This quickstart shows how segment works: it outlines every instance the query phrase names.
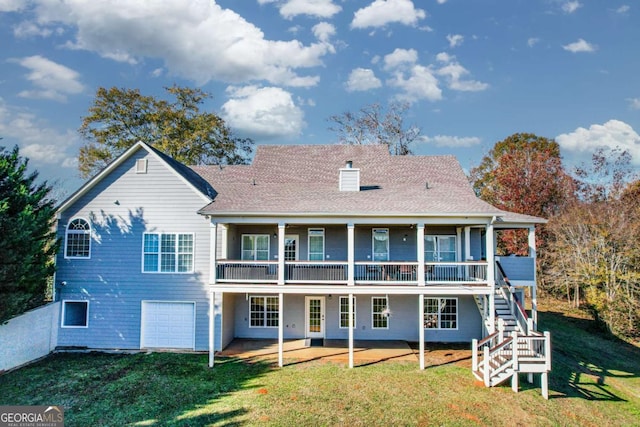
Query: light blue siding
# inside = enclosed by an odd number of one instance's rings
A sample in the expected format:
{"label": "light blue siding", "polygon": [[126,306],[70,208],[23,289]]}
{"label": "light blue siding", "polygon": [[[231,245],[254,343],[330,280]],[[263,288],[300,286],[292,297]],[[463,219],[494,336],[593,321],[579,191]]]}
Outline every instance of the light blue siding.
{"label": "light blue siding", "polygon": [[[419,341],[419,300],[417,295],[389,295],[389,305],[391,312],[388,329],[372,329],[371,298],[385,295],[356,295],[356,328],[354,332],[354,339],[381,340],[396,340]],[[481,316],[471,296],[458,296],[458,328],[454,330],[445,330],[425,329],[425,340],[429,342],[469,342],[475,338],[481,338]],[[268,294],[225,294],[225,304],[233,304],[235,338],[261,338],[278,339],[278,328],[261,328],[249,327],[249,296],[270,295]],[[296,339],[305,338],[305,295],[284,295],[283,332],[284,339]],[[340,328],[339,319],[339,294],[331,294],[331,296],[325,295],[325,337],[329,339],[348,339],[348,329]]]}
{"label": "light blue siding", "polygon": [[499,262],[508,278],[509,280],[524,281],[535,281],[535,259],[528,257],[508,256],[506,257],[498,257]]}
{"label": "light blue siding", "polygon": [[[56,282],[59,299],[85,299],[91,301],[89,311],[89,327],[85,329],[60,328],[58,346],[76,346],[94,348],[110,348],[133,349],[140,347],[141,307],[143,300],[196,302],[196,328],[195,345],[198,350],[208,349],[208,293],[210,242],[209,221],[196,213],[207,202],[161,161],[141,148],[63,212],[58,223],[58,234],[63,237],[68,222],[75,217],[82,217],[90,220],[92,227],[91,259],[65,259],[61,251],[57,258]],[[142,273],[142,258],[143,236],[144,232],[159,233],[193,233],[195,237],[194,246],[194,272],[186,274]],[[135,170],[136,159],[148,158],[148,174],[138,174]],[[59,286],[64,281],[67,285]]]}

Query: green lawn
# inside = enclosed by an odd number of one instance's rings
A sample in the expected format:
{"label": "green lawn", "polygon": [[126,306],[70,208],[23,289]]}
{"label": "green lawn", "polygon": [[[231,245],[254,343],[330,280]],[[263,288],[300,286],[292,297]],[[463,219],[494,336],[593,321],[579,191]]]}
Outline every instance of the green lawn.
{"label": "green lawn", "polygon": [[592,330],[592,321],[547,311],[540,314],[542,329],[552,330],[554,350],[553,371],[550,377],[550,400],[543,400],[539,389],[522,379],[520,393],[514,395],[509,386],[487,389],[477,383],[470,372],[469,361],[432,367],[420,372],[416,363],[387,362],[349,369],[342,365],[318,362],[294,364],[278,369],[264,362],[248,363],[235,359],[218,359],[215,369],[207,369],[207,355],[161,353],[125,355],[101,354],[55,354],[40,362],[0,376],[0,405],[64,405],[67,426],[134,425],[289,425],[293,426],[326,425],[368,426],[373,425],[534,425],[617,426],[640,425],[640,349],[624,342]]}

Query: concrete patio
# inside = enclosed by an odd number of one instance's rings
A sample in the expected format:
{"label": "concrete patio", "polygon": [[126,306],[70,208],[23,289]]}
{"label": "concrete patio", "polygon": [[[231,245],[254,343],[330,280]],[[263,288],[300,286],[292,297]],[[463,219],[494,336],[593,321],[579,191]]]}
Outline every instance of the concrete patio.
{"label": "concrete patio", "polygon": [[[354,365],[359,366],[387,362],[407,362],[419,364],[419,352],[415,346],[405,341],[395,340],[382,341],[370,340],[354,340]],[[295,340],[284,340],[283,345],[284,365],[312,361],[318,361],[348,364],[348,340],[336,340],[324,339],[324,346],[310,346],[308,340],[302,339]],[[216,355],[251,359],[273,361],[278,362],[278,340],[262,339],[240,339],[236,338],[221,352]],[[452,344],[435,344],[427,343],[425,357],[429,366],[466,361],[470,365],[471,352],[468,345]]]}

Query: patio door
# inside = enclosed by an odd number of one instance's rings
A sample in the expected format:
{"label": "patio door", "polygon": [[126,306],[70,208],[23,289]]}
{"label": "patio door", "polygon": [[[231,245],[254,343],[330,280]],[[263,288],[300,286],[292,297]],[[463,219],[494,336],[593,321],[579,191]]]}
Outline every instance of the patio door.
{"label": "patio door", "polygon": [[325,334],[325,297],[321,296],[305,296],[306,330],[306,338],[324,338]]}

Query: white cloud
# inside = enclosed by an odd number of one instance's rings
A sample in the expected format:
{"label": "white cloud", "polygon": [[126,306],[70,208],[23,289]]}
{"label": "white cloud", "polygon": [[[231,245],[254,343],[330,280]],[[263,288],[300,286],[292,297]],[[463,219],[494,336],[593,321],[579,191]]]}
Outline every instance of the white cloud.
{"label": "white cloud", "polygon": [[527,45],[530,47],[532,47],[537,44],[540,40],[539,38],[532,37],[527,40]]}
{"label": "white cloud", "polygon": [[15,12],[24,9],[28,6],[27,2],[24,0],[0,0],[0,12]]}
{"label": "white cloud", "polygon": [[453,90],[462,91],[481,91],[486,90],[489,86],[488,84],[474,80],[462,80],[463,76],[469,75],[469,71],[456,61],[454,56],[451,56],[445,53],[440,53],[435,57],[440,61],[446,63],[442,67],[436,70],[436,74],[445,77],[448,82],[448,87]]}
{"label": "white cloud", "polygon": [[305,45],[297,40],[284,41],[268,40],[260,29],[231,10],[222,8],[213,1],[190,2],[186,5],[184,0],[166,0],[158,2],[119,0],[86,1],[66,0],[33,0],[35,20],[43,29],[62,25],[73,29],[74,38],[66,43],[65,47],[96,52],[106,58],[124,62],[135,63],[144,58],[160,58],[167,72],[203,84],[213,79],[229,82],[240,82],[264,80],[276,84],[301,87],[315,86],[320,78],[315,75],[300,75],[298,70],[322,66],[322,57],[332,52],[333,47],[324,41]]}
{"label": "white cloud", "polygon": [[416,50],[412,49],[406,49],[396,48],[393,52],[384,56],[384,70],[390,70],[395,69],[405,64],[413,65],[417,62],[418,58],[418,54]]}
{"label": "white cloud", "polygon": [[447,63],[452,61],[455,57],[448,54],[449,53],[443,52],[441,52],[436,55],[436,60]]}
{"label": "white cloud", "polygon": [[[57,169],[61,168],[75,168],[77,164],[76,153],[71,153],[79,144],[79,138],[75,130],[60,131],[51,127],[46,123],[38,120],[36,116],[28,111],[15,109],[9,106],[0,98],[0,135],[7,139],[4,143],[15,140],[20,149],[21,156],[28,158],[32,167],[39,170],[53,166]],[[54,176],[61,176],[60,171],[58,170],[50,174]]]}
{"label": "white cloud", "polygon": [[627,13],[630,9],[630,6],[626,5],[623,5],[616,9],[617,14],[618,13],[623,14]]}
{"label": "white cloud", "polygon": [[426,17],[426,12],[421,9],[416,9],[411,0],[376,0],[368,6],[355,11],[354,17],[351,23],[351,28],[383,27],[391,23],[399,23],[409,26],[416,26],[418,21]]}
{"label": "white cloud", "polygon": [[470,147],[481,143],[481,139],[477,137],[464,137],[444,135],[437,135],[432,137],[426,136],[419,137],[421,143],[428,144],[433,144],[439,147],[459,148],[460,147]]}
{"label": "white cloud", "polygon": [[286,1],[278,2],[280,14],[287,19],[291,19],[296,16],[301,15],[307,15],[322,18],[330,18],[334,15],[342,10],[342,7],[334,4],[332,0],[288,0]]}
{"label": "white cloud", "polygon": [[589,43],[584,40],[581,37],[578,41],[562,46],[564,50],[566,50],[574,53],[583,52],[594,52],[597,48],[596,46]]}
{"label": "white cloud", "polygon": [[222,115],[229,126],[240,133],[266,138],[299,136],[305,124],[303,111],[295,104],[290,93],[278,87],[267,87],[246,86],[242,87],[228,87],[227,92],[231,98],[222,106]]}
{"label": "white cloud", "polygon": [[588,129],[581,127],[570,133],[560,135],[555,138],[562,149],[570,152],[580,157],[590,156],[597,148],[620,148],[624,150],[628,150],[632,157],[632,162],[636,165],[640,165],[640,136],[631,126],[624,122],[617,120],[610,120],[603,124],[593,124]]}
{"label": "white cloud", "polygon": [[371,69],[355,68],[357,69],[352,70],[349,76],[348,80],[345,85],[347,91],[351,92],[358,91],[365,91],[378,88],[382,86],[380,79],[377,78],[374,73]]}
{"label": "white cloud", "polygon": [[443,4],[446,3],[447,0],[437,0],[438,5],[439,4]]}
{"label": "white cloud", "polygon": [[325,22],[320,22],[312,27],[312,31],[314,35],[319,41],[328,43],[330,40],[330,38],[336,34],[335,26],[329,23]]}
{"label": "white cloud", "polygon": [[442,92],[438,85],[438,81],[429,68],[421,65],[413,65],[407,72],[397,71],[387,82],[388,86],[396,87],[402,90],[401,94],[395,95],[397,99],[402,101],[413,102],[425,99],[431,101],[436,101],[442,99]]}
{"label": "white cloud", "polygon": [[562,10],[566,13],[570,14],[573,13],[583,5],[578,1],[576,0],[573,1],[568,1],[562,4]]}
{"label": "white cloud", "polygon": [[66,101],[67,95],[71,95],[80,93],[84,90],[84,86],[79,81],[80,77],[79,73],[67,67],[38,55],[17,59],[10,60],[30,70],[26,77],[37,89],[19,92],[19,96],[27,98],[48,99],[59,101]]}
{"label": "white cloud", "polygon": [[465,37],[459,34],[452,35],[450,34],[446,36],[446,37],[449,43],[450,48],[453,48],[459,46],[463,43]]}
{"label": "white cloud", "polygon": [[24,21],[14,26],[13,31],[14,35],[18,38],[26,38],[33,37],[37,36],[45,38],[50,36],[55,33],[55,34],[60,35],[64,33],[64,29],[60,27],[56,28],[43,27],[34,22],[30,21]]}
{"label": "white cloud", "polygon": [[640,110],[640,98],[631,98],[627,99],[629,102],[630,108],[634,109],[635,110]]}

